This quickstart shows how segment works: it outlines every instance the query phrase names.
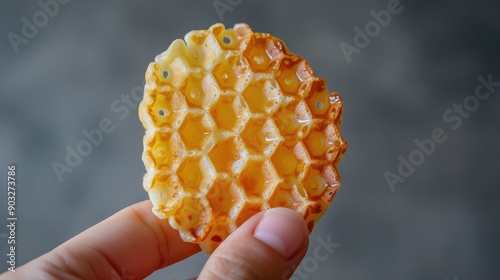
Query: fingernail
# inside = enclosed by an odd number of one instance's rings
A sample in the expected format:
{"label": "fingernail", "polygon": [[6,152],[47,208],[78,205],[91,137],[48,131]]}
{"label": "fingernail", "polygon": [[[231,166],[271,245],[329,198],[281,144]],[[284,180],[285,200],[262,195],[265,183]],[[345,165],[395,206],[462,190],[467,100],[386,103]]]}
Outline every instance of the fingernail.
{"label": "fingernail", "polygon": [[302,217],[297,213],[292,210],[284,208],[274,208],[267,211],[260,222],[255,229],[254,233],[254,237],[271,247],[282,255],[284,259],[288,259],[293,256],[304,243],[309,233]]}

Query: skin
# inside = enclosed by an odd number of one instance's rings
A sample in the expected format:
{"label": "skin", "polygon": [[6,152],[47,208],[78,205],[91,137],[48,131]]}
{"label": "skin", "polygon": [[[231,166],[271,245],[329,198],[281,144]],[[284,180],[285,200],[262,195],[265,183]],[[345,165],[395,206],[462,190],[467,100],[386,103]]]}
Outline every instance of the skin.
{"label": "skin", "polygon": [[[16,272],[6,272],[0,275],[0,280],[13,279],[116,279],[121,277],[125,279],[143,279],[155,271],[176,263],[200,251],[199,245],[183,242],[176,230],[172,229],[166,220],[160,220],[151,213],[151,201],[144,201],[128,207],[76,236],[53,250],[16,269]],[[197,279],[288,279],[306,253],[308,245],[308,235],[305,222],[298,214],[291,210],[283,208],[275,208],[253,216],[228,237],[215,251],[208,260]]]}

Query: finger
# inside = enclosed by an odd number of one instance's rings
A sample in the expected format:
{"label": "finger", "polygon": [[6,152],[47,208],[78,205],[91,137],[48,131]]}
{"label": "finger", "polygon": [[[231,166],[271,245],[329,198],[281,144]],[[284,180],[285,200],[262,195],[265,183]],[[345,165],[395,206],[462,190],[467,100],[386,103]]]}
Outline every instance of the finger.
{"label": "finger", "polygon": [[202,280],[210,279],[288,279],[303,258],[307,250],[309,233],[302,217],[294,211],[284,208],[273,208],[252,217],[226,239],[214,252],[205,265],[198,279]]}
{"label": "finger", "polygon": [[177,231],[170,227],[167,220],[159,220],[151,211],[152,205],[150,201],[143,201],[122,210],[109,218],[71,239],[57,248],[35,260],[18,270],[17,276],[26,275],[39,275],[43,273],[49,277],[64,278],[77,277],[81,279],[133,279],[141,279],[159,269],[184,259],[201,250],[198,245],[183,242]]}

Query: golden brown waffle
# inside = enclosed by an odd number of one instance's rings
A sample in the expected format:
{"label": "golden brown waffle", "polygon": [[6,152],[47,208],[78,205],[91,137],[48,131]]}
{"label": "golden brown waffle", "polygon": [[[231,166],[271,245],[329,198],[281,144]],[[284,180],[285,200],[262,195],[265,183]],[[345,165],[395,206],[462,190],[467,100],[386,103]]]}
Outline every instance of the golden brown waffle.
{"label": "golden brown waffle", "polygon": [[274,207],[285,207],[295,210],[305,218],[310,232],[338,191],[340,181],[337,166],[347,146],[340,133],[342,103],[338,93],[329,93],[324,80],[315,76],[308,63],[288,50],[282,41],[266,33],[253,33],[247,24],[236,24],[233,29],[226,30],[222,24],[215,24],[207,30],[189,32],[184,40],[175,40],[167,50],[156,57],[147,69],[144,97],[139,109],[139,116],[145,128],[143,159],[147,172],[144,178],[144,187],[148,192],[153,205],[153,211],[160,219],[168,219],[172,227],[178,230],[184,241],[198,243],[205,252],[210,253],[232,232],[246,220],[262,210]]}

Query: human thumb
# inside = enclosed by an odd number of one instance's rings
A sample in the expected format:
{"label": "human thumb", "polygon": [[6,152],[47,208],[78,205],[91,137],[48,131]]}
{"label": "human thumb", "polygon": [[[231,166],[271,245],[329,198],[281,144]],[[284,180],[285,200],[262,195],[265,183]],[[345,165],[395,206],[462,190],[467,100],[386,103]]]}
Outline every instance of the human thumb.
{"label": "human thumb", "polygon": [[298,265],[307,251],[309,234],[304,219],[295,211],[285,208],[274,208],[255,215],[248,220],[229,236],[214,252],[207,262],[199,275],[198,280],[216,279],[220,280],[229,279],[233,280],[248,279],[287,279],[291,277],[294,270]]}

